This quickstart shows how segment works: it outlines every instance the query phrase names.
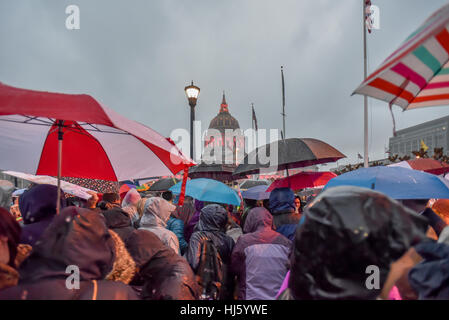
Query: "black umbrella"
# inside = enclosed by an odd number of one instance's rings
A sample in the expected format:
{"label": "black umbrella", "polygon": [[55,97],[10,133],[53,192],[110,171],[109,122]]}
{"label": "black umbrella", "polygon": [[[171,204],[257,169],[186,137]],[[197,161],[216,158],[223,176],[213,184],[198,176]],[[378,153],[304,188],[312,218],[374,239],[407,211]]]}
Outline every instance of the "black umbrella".
{"label": "black umbrella", "polygon": [[272,183],[267,180],[259,180],[247,179],[240,184],[240,189],[242,190],[246,190],[253,187],[260,185],[269,185]]}
{"label": "black umbrella", "polygon": [[230,164],[212,164],[202,163],[198,165],[190,168],[189,169],[188,176],[193,179],[200,178],[207,178],[216,180],[221,181],[230,181],[235,180],[233,173],[237,166]]}
{"label": "black umbrella", "polygon": [[[292,168],[305,167],[318,164],[333,162],[345,157],[345,155],[340,152],[335,148],[324,142],[316,139],[308,138],[290,138],[283,140],[279,140],[272,143],[259,147],[246,155],[243,162],[238,166],[234,172],[234,176],[245,176],[251,174],[256,174],[260,173],[261,169],[268,169],[273,172]],[[277,143],[277,158],[273,162],[261,163],[260,159],[271,159],[271,150],[274,149]]]}
{"label": "black umbrella", "polygon": [[152,185],[151,186],[148,191],[167,191],[168,189],[174,185],[179,182],[179,179],[173,178],[163,178],[158,180]]}

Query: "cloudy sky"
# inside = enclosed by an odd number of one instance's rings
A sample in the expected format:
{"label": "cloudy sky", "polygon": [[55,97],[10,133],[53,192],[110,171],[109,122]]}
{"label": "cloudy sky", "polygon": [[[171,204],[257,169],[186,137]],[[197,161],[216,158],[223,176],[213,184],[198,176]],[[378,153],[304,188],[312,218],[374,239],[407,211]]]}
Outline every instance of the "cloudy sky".
{"label": "cloudy sky", "polygon": [[[225,89],[230,112],[237,118],[242,129],[251,128],[250,103],[254,103],[260,128],[282,128],[280,65],[284,66],[286,89],[287,137],[307,137],[320,139],[332,145],[347,155],[348,159],[338,163],[357,162],[357,153],[363,154],[363,96],[350,96],[363,79],[362,0],[230,0],[224,1],[196,0],[192,1],[172,0],[69,0],[1,0],[0,5],[0,81],[15,86],[41,90],[71,93],[88,93],[114,110],[146,125],[166,136],[175,128],[189,128],[189,110],[183,88],[192,80],[202,89],[195,114],[205,128],[218,112],[222,94]],[[380,29],[368,35],[368,65],[371,72],[413,31],[433,12],[447,2],[442,0],[371,0],[380,10]],[[369,105],[370,159],[385,158],[384,150],[392,133],[392,121],[386,103],[370,99]],[[435,107],[404,112],[395,106],[397,129],[403,128],[447,115],[449,107]],[[80,30],[67,30],[65,8],[73,3],[80,8]]]}

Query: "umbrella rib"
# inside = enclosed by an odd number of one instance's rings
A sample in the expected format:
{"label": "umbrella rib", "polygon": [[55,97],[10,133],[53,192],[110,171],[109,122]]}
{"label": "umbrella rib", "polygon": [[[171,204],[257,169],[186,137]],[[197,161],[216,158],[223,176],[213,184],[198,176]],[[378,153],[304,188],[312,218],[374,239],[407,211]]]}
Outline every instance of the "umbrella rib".
{"label": "umbrella rib", "polygon": [[[16,120],[10,119],[0,119],[0,121],[10,122],[15,123],[19,123],[33,125],[40,125],[49,126],[53,125],[53,122],[47,122],[37,117],[34,117],[24,116],[28,118],[27,120],[23,121]],[[42,122],[43,123],[30,123],[27,121],[31,121],[34,120]]]}
{"label": "umbrella rib", "polygon": [[123,132],[116,132],[104,130],[102,130],[97,127],[93,124],[91,123],[86,122],[82,123],[79,123],[80,127],[82,125],[87,125],[93,128],[94,129],[83,128],[84,130],[89,131],[94,131],[104,133],[121,134],[127,135],[131,135],[130,133],[122,131]]}
{"label": "umbrella rib", "polygon": [[[54,120],[49,118],[48,118],[50,122],[48,122],[38,117],[23,116],[27,118],[27,120],[22,121],[10,119],[0,119],[0,121],[10,122],[15,123],[19,123],[31,125],[51,126],[54,124]],[[81,125],[90,125],[93,129],[86,128],[82,128],[87,131],[92,131],[106,133],[114,134],[131,135],[130,133],[122,131],[123,132],[117,132],[105,130],[102,130],[96,127],[89,123],[78,123]],[[34,120],[41,122],[42,123],[31,122],[29,121],[33,121]],[[63,125],[63,127],[68,128],[67,126]]]}

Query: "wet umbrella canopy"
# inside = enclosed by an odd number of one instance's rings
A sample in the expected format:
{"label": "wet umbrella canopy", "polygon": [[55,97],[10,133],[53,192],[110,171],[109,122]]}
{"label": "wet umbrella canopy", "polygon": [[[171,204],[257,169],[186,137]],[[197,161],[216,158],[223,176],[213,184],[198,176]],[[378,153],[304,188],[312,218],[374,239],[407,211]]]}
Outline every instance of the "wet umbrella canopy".
{"label": "wet umbrella canopy", "polygon": [[246,190],[256,186],[265,185],[269,186],[271,182],[267,180],[259,180],[247,179],[240,184],[239,188],[242,190]]}
{"label": "wet umbrella canopy", "polygon": [[236,167],[235,165],[214,163],[212,164],[202,163],[193,167],[189,168],[188,176],[193,179],[201,178],[205,178],[217,180],[222,181],[230,181],[234,180],[233,173]]}
{"label": "wet umbrella canopy", "polygon": [[[296,230],[294,249],[289,286],[290,291],[296,299],[376,299],[385,283],[390,268],[390,264],[400,258],[409,248],[426,238],[427,220],[404,207],[398,202],[378,192],[368,189],[356,187],[335,187],[325,191],[316,198],[305,212],[305,222]],[[376,266],[379,271],[379,289],[367,289],[366,284],[367,278],[370,274],[366,272],[368,266]]]}
{"label": "wet umbrella canopy", "polygon": [[149,189],[149,191],[166,191],[171,187],[180,181],[178,180],[180,179],[170,178],[164,178],[157,180]]}
{"label": "wet umbrella canopy", "polygon": [[242,196],[243,199],[262,200],[264,200],[269,199],[271,192],[266,192],[269,187],[268,185],[259,185],[254,187],[253,187],[241,192]]}
{"label": "wet umbrella canopy", "polygon": [[[273,171],[283,170],[289,168],[296,168],[337,161],[345,156],[335,148],[324,142],[316,139],[306,138],[289,138],[291,139],[280,140],[260,147],[246,155],[243,162],[237,168],[234,172],[234,175],[241,176],[260,173],[264,169]],[[270,155],[277,150],[277,155]]]}
{"label": "wet umbrella canopy", "polygon": [[368,188],[382,192],[392,198],[397,200],[414,199],[449,198],[449,183],[447,180],[431,174],[415,170],[398,167],[387,167],[379,166],[377,167],[361,168],[341,175],[332,179],[326,184],[325,189],[343,185],[348,186],[356,186]]}

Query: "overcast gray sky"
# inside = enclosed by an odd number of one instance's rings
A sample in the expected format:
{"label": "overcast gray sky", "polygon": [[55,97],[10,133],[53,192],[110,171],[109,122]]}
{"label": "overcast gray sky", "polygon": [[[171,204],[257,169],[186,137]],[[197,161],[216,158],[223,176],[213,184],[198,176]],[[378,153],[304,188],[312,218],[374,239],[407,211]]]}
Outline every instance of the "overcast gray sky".
{"label": "overcast gray sky", "polygon": [[[166,136],[175,128],[189,128],[189,110],[183,89],[192,80],[202,89],[195,114],[205,128],[218,112],[222,93],[225,89],[230,112],[237,118],[242,129],[251,128],[250,103],[254,101],[259,127],[282,128],[280,65],[284,66],[286,89],[287,137],[307,137],[320,139],[332,145],[348,156],[348,160],[338,163],[357,162],[357,153],[363,154],[363,96],[350,96],[363,79],[362,14],[362,0],[229,0],[225,1],[139,0],[126,1],[96,0],[1,0],[0,5],[0,81],[11,85],[33,89],[71,93],[88,93],[117,112],[147,125]],[[380,28],[368,35],[369,71],[373,71],[413,31],[432,13],[448,2],[440,0],[372,0],[380,9]],[[370,99],[370,159],[379,159],[385,157],[384,150],[392,133],[392,121],[386,103]],[[447,115],[449,106],[403,111],[395,106],[397,129],[403,128]],[[70,3],[80,7],[80,30],[67,30],[65,9]]]}

